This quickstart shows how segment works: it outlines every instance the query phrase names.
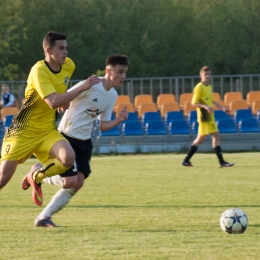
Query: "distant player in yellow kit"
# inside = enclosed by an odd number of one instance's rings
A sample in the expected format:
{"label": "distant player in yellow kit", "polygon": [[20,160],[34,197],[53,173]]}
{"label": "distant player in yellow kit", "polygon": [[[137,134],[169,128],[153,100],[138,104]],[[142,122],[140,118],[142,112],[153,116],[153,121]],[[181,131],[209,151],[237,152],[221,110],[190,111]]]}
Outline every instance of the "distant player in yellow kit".
{"label": "distant player in yellow kit", "polygon": [[198,134],[196,138],[191,145],[187,155],[182,163],[183,167],[184,166],[192,167],[193,166],[190,161],[191,158],[197,150],[199,145],[204,142],[207,135],[210,134],[212,138],[212,146],[215,151],[219,161],[221,167],[230,167],[234,165],[233,163],[226,162],[223,158],[221,147],[219,143],[219,133],[216,124],[214,116],[213,104],[227,113],[230,111],[225,107],[223,107],[219,104],[213,99],[212,88],[210,84],[211,76],[211,69],[207,66],[201,67],[200,74],[201,82],[196,85],[193,92],[192,104],[197,107],[197,115],[199,127],[198,130]]}
{"label": "distant player in yellow kit", "polygon": [[75,154],[68,141],[57,131],[55,117],[57,109],[66,109],[70,101],[91,87],[91,86],[100,82],[100,78],[93,76],[88,78],[81,87],[68,92],[67,91],[68,84],[75,68],[73,61],[67,57],[67,44],[65,35],[51,31],[46,34],[43,40],[43,47],[45,56],[45,60],[37,62],[32,68],[28,77],[27,84],[25,91],[25,101],[17,116],[13,120],[5,135],[2,146],[0,172],[0,190],[9,182],[19,163],[23,163],[33,154],[40,160],[43,165],[39,164],[34,165],[26,177],[25,177],[32,187],[32,197],[34,202],[40,206],[43,202],[43,197],[41,189],[41,183],[43,179],[64,172],[74,165],[75,158]]}

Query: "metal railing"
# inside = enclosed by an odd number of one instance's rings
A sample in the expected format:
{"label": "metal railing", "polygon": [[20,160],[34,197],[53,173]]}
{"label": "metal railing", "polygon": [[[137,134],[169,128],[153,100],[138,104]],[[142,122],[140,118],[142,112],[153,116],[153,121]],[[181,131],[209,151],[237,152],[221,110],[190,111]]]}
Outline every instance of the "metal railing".
{"label": "metal railing", "polygon": [[[175,95],[177,101],[178,101],[179,95],[183,93],[188,93],[192,92],[195,85],[200,81],[199,76],[181,76],[177,77],[171,77],[149,78],[127,78],[121,88],[116,88],[119,95],[128,95],[133,103],[134,101],[134,96],[141,94],[150,94],[153,98],[155,103],[158,95],[164,93],[171,93]],[[212,76],[211,84],[214,92],[218,92],[223,100],[226,92],[234,91],[238,91],[242,93],[244,99],[246,99],[246,96],[249,91],[260,90],[260,74],[247,74],[245,75],[220,75]],[[24,92],[27,82],[22,80],[20,81],[0,81],[0,84],[8,84],[12,93],[18,98],[20,106],[22,104],[22,100],[24,97]],[[81,80],[70,80],[70,87],[79,82]]]}

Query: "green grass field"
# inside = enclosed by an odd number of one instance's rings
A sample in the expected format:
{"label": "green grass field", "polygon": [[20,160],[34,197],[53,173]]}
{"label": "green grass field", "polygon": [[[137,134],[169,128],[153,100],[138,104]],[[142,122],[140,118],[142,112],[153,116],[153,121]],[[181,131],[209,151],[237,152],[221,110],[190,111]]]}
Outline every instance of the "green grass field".
{"label": "green grass field", "polygon": [[[33,223],[41,208],[33,204],[31,197],[31,190],[25,191],[21,190],[20,185],[21,180],[36,160],[31,159],[19,167],[10,183],[1,191],[0,218],[0,259],[9,260],[62,259],[103,259],[107,260],[140,259],[260,259],[260,186],[260,163],[258,153],[234,153],[225,155],[226,160],[235,162],[235,166],[231,168],[219,168],[215,154],[196,154],[192,161],[195,167],[187,168],[180,165],[184,155],[172,154],[105,156],[92,157],[92,175],[87,181],[84,188],[75,196],[67,207],[53,217],[53,221],[61,227],[55,228],[35,228]],[[236,235],[230,235],[223,232],[219,225],[220,214],[230,207],[238,207],[245,211],[249,219],[249,226],[244,234]],[[59,188],[44,183],[43,188],[45,205]]]}

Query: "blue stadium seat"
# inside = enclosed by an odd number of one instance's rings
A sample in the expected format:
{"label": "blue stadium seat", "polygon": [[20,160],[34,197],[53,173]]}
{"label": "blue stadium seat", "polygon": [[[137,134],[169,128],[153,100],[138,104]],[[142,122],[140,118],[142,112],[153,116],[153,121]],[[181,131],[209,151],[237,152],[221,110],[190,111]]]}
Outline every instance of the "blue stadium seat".
{"label": "blue stadium seat", "polygon": [[147,122],[145,126],[145,131],[147,135],[165,135],[167,134],[164,127],[164,123],[160,120],[154,120]]}
{"label": "blue stadium seat", "polygon": [[103,132],[99,131],[100,136],[119,136],[120,134],[118,127],[119,126],[115,126],[115,127],[107,131]]}
{"label": "blue stadium seat", "polygon": [[256,115],[256,120],[257,118],[258,123],[260,123],[260,110],[259,110]]}
{"label": "blue stadium seat", "polygon": [[6,129],[11,125],[13,117],[15,116],[13,115],[7,115],[4,120],[4,128]]}
{"label": "blue stadium seat", "polygon": [[230,116],[222,110],[215,110],[214,113],[215,120],[217,121],[222,118],[225,118],[230,119]]}
{"label": "blue stadium seat", "polygon": [[253,115],[251,110],[249,109],[239,109],[235,112],[234,117],[234,121],[237,123],[239,123],[240,120],[244,118],[253,118]]}
{"label": "blue stadium seat", "polygon": [[172,120],[169,124],[169,133],[173,135],[188,134],[190,134],[189,128],[186,120],[184,119],[175,119],[177,120]]}
{"label": "blue stadium seat", "polygon": [[184,119],[183,112],[181,111],[169,111],[165,116],[165,124],[168,126],[171,121],[181,119],[185,120]]}
{"label": "blue stadium seat", "polygon": [[130,112],[128,113],[128,117],[127,121],[138,120],[138,117],[136,112]]}
{"label": "blue stadium seat", "polygon": [[217,124],[217,128],[218,126],[219,133],[236,133],[237,131],[235,127],[234,121],[230,118],[221,118],[216,122]]}
{"label": "blue stadium seat", "polygon": [[188,117],[188,121],[191,126],[193,123],[193,122],[197,121],[197,111],[195,110],[191,111],[190,110]]}
{"label": "blue stadium seat", "polygon": [[128,120],[124,122],[123,121],[122,128],[122,134],[126,136],[132,136],[143,135],[143,131],[140,123],[138,120]]}
{"label": "blue stadium seat", "polygon": [[198,132],[198,126],[199,126],[197,121],[194,121],[192,124],[192,132],[195,134],[199,133]]}
{"label": "blue stadium seat", "polygon": [[145,124],[151,121],[154,120],[160,121],[161,120],[160,113],[158,112],[145,112],[142,117],[142,124],[145,125],[147,125]]}
{"label": "blue stadium seat", "polygon": [[244,118],[239,121],[239,125],[238,127],[240,132],[243,133],[248,133],[259,132],[259,129],[257,121],[255,118]]}

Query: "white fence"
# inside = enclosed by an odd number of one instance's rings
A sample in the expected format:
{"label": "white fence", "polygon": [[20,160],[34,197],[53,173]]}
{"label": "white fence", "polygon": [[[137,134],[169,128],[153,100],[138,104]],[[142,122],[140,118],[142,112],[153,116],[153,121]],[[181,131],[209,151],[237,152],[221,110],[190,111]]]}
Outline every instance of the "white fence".
{"label": "white fence", "polygon": [[[127,78],[121,88],[117,88],[118,94],[129,95],[132,102],[134,101],[134,97],[139,94],[152,94],[155,103],[158,95],[162,93],[173,93],[178,101],[179,94],[185,93],[192,92],[194,87],[200,80],[198,76],[180,76],[178,77],[172,77],[150,78]],[[220,93],[222,100],[225,93],[231,91],[238,91],[242,93],[245,100],[248,92],[254,90],[260,90],[260,74],[249,74],[247,75],[221,75],[213,76],[211,83],[213,87],[214,92]],[[1,84],[5,83],[9,85],[11,90],[19,100],[20,104],[24,96],[24,90],[26,86],[26,81],[0,81]],[[81,80],[70,80],[70,87],[80,81]]]}

